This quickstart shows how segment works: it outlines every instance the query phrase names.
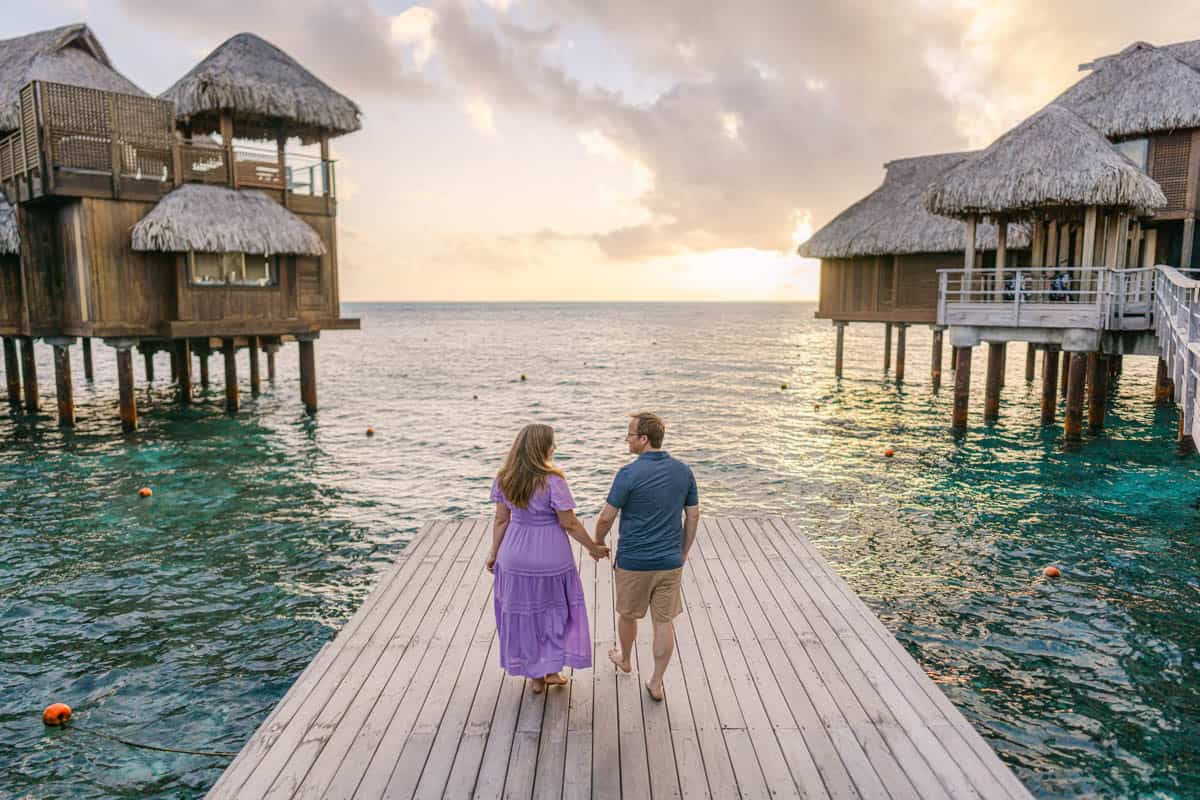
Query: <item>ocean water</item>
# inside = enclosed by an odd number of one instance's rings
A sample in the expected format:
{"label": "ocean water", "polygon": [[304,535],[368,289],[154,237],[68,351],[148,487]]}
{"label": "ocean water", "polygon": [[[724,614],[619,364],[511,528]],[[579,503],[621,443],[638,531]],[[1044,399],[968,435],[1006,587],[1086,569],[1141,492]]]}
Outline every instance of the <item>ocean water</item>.
{"label": "ocean water", "polygon": [[[833,330],[808,304],[684,305],[347,305],[346,314],[364,317],[363,332],[326,333],[317,344],[321,412],[310,420],[300,405],[295,345],[280,352],[278,381],[231,418],[222,414],[221,368],[203,400],[188,409],[173,403],[165,354],[157,359],[158,382],[147,388],[137,361],[142,429],[130,437],[119,432],[113,353],[96,342],[96,383],[87,387],[75,352],[79,425],[72,433],[56,428],[49,347],[38,347],[44,414],[35,419],[0,412],[0,797],[201,797],[229,759],[136,750],[82,729],[189,750],[237,751],[309,660],[358,606],[378,573],[426,520],[487,514],[488,484],[519,425],[540,420],[558,429],[558,455],[584,514],[599,510],[614,471],[625,462],[625,414],[647,408],[666,417],[668,449],[694,466],[706,514],[783,514],[796,521],[1036,795],[1043,797],[1200,797],[1200,459],[1180,456],[1174,442],[1175,412],[1153,407],[1153,359],[1128,358],[1114,389],[1107,430],[1072,451],[1062,448],[1061,430],[1038,427],[1038,386],[1024,383],[1024,350],[1011,345],[1001,421],[991,429],[981,424],[983,352],[977,348],[971,430],[961,441],[950,437],[949,347],[942,393],[930,391],[928,328],[909,329],[907,382],[901,387],[882,372],[882,325],[849,327],[844,380],[832,378]],[[39,710],[57,700],[74,706],[76,729],[44,730]],[[1065,576],[1051,583],[1039,575],[1052,562]]]}

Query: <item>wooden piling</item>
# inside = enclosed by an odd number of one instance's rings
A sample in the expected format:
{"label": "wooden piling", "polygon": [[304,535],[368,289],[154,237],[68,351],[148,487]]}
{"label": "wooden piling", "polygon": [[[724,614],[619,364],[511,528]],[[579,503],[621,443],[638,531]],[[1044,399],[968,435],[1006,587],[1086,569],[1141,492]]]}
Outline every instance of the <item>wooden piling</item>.
{"label": "wooden piling", "polygon": [[57,340],[52,342],[56,384],[56,395],[59,425],[63,427],[74,427],[76,419],[75,415],[69,346],[70,340]]}
{"label": "wooden piling", "polygon": [[259,337],[253,336],[249,338],[247,350],[248,350],[251,394],[254,398],[261,394],[261,379],[259,355],[260,347],[260,341]]}
{"label": "wooden piling", "polygon": [[4,337],[3,343],[7,396],[9,403],[17,406],[21,400],[21,385],[19,364],[16,343],[12,338]]}
{"label": "wooden piling", "polygon": [[1170,377],[1167,362],[1161,356],[1158,360],[1155,390],[1155,402],[1159,405],[1165,405],[1170,403],[1172,399],[1173,389],[1172,382]]}
{"label": "wooden piling", "polygon": [[120,414],[123,430],[127,432],[135,431],[138,427],[138,416],[135,393],[133,364],[132,357],[132,345],[127,344],[117,346],[116,358],[119,388],[119,396]]}
{"label": "wooden piling", "polygon": [[237,379],[236,348],[234,338],[226,338],[221,341],[224,360],[226,411],[230,414],[236,414],[239,409],[239,397]]}
{"label": "wooden piling", "polygon": [[1046,347],[1043,353],[1043,384],[1041,396],[1041,424],[1046,426],[1053,425],[1055,420],[1058,394],[1057,385],[1059,374],[1059,351],[1053,347]]}
{"label": "wooden piling", "polygon": [[279,344],[274,342],[264,343],[264,349],[266,353],[268,376],[268,381],[273,384],[276,382],[276,362],[275,355],[279,348]]}
{"label": "wooden piling", "polygon": [[89,383],[94,382],[94,373],[91,341],[91,337],[83,337],[81,342],[83,359],[84,373],[85,380]]}
{"label": "wooden piling", "polygon": [[192,388],[191,357],[190,343],[188,339],[179,339],[174,342],[175,354],[175,361],[178,367],[177,378],[179,399],[182,404],[190,404]]}
{"label": "wooden piling", "polygon": [[317,412],[317,394],[314,337],[299,338],[301,395],[306,412],[311,415]]}
{"label": "wooden piling", "polygon": [[835,355],[835,378],[841,378],[843,374],[844,338],[847,322],[835,321],[836,336]]}
{"label": "wooden piling", "polygon": [[903,382],[905,371],[906,349],[906,332],[908,325],[905,323],[897,323],[896,366],[895,379],[897,383]]}
{"label": "wooden piling", "polygon": [[1027,350],[1025,368],[1025,379],[1027,383],[1031,383],[1035,380],[1036,372],[1036,358],[1037,350],[1033,343],[1027,344]]}
{"label": "wooden piling", "polygon": [[997,421],[999,414],[1001,379],[1005,349],[1005,342],[988,342],[988,358],[985,385],[984,422],[991,423]]}
{"label": "wooden piling", "polygon": [[1067,394],[1069,383],[1069,372],[1071,359],[1069,354],[1064,354],[1061,360],[1060,387],[1060,396],[1065,398]]}
{"label": "wooden piling", "polygon": [[967,425],[971,369],[972,347],[958,347],[956,355],[955,384],[952,425],[954,431],[960,433],[965,432]]}
{"label": "wooden piling", "polygon": [[141,346],[139,348],[143,356],[144,362],[145,378],[147,383],[153,383],[155,378],[154,371],[154,363],[153,361],[154,351],[153,347]]}
{"label": "wooden piling", "polygon": [[34,340],[30,337],[21,337],[21,371],[23,383],[25,410],[29,413],[37,413],[40,409],[40,402],[34,346]]}
{"label": "wooden piling", "polygon": [[890,370],[891,366],[892,329],[892,323],[885,323],[884,350],[884,359],[883,370],[885,374]]}
{"label": "wooden piling", "polygon": [[1089,433],[1095,434],[1103,429],[1106,411],[1108,388],[1108,366],[1106,357],[1102,354],[1094,352],[1087,355],[1087,363],[1089,374],[1088,387],[1089,391],[1088,404],[1088,425]]}
{"label": "wooden piling", "polygon": [[200,380],[202,389],[207,389],[210,384],[209,358],[211,349],[206,339],[197,352],[200,369]]}
{"label": "wooden piling", "polygon": [[174,384],[178,381],[179,370],[178,365],[177,353],[174,347],[169,347],[168,350],[170,374],[170,382]]}
{"label": "wooden piling", "polygon": [[952,373],[956,370],[958,354],[958,348],[952,345],[951,348],[950,369]]}
{"label": "wooden piling", "polygon": [[1068,382],[1064,422],[1064,434],[1067,442],[1079,442],[1082,438],[1082,422],[1085,376],[1087,365],[1086,353],[1072,352],[1067,359],[1069,365],[1068,370]]}
{"label": "wooden piling", "polygon": [[932,330],[931,376],[932,387],[934,392],[938,392],[940,388],[942,372],[942,364],[943,330],[939,327],[934,326]]}
{"label": "wooden piling", "polygon": [[1005,342],[1000,352],[999,379],[999,385],[1002,389],[1006,384],[1007,364],[1007,346]]}

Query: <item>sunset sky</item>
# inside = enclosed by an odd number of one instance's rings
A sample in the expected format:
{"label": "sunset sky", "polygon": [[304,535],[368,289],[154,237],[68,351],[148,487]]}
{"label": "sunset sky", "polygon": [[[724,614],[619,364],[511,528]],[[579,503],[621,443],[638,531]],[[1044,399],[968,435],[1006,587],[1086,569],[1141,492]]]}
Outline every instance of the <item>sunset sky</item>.
{"label": "sunset sky", "polygon": [[1200,37],[1200,3],[1162,1],[1151,6],[1103,0],[985,2],[801,0],[475,0],[419,3],[354,0],[205,0],[198,2],[79,0],[8,5],[0,21],[0,38],[83,20],[94,29],[118,69],[151,94],[160,93],[229,35],[249,30],[275,43],[364,109],[364,130],[337,140],[342,300],[799,300],[816,296],[816,263],[792,255],[798,239],[880,183],[884,161],[898,157],[983,146],[1080,77],[1077,66],[1140,39],[1158,44]]}

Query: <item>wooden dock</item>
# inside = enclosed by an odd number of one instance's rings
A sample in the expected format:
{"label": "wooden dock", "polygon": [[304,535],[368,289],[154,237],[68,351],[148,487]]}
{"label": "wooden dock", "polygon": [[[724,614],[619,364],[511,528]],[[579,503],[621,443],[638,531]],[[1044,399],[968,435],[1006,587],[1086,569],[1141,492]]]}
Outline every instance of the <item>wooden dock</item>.
{"label": "wooden dock", "polygon": [[[322,649],[212,788],[209,798],[509,798],[827,797],[836,798],[1031,798],[1019,780],[796,528],[780,518],[704,520],[684,576],[685,613],[677,621],[677,650],[666,679],[666,703],[651,701],[636,675],[617,674],[605,656],[614,639],[613,576],[610,561],[579,560],[591,617],[595,669],[576,671],[570,684],[538,695],[499,669],[490,576],[484,569],[491,520],[435,523],[419,533],[337,637]],[[637,664],[651,665],[649,624],[642,624],[636,650]]]}

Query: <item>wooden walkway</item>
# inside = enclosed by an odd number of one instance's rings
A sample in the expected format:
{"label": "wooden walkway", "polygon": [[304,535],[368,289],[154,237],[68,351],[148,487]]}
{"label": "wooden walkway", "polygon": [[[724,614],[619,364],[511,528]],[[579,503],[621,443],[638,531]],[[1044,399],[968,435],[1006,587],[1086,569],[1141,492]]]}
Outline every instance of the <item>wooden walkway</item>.
{"label": "wooden walkway", "polygon": [[[836,798],[1030,798],[1030,794],[929,678],[798,531],[782,518],[704,520],[684,577],[685,614],[677,620],[677,650],[666,679],[666,703],[651,701],[635,674],[617,674],[605,657],[615,635],[611,562],[579,559],[591,616],[596,669],[575,671],[571,684],[536,696],[523,681],[499,670],[490,576],[483,567],[490,536],[490,520],[435,523],[419,534],[336,638],[323,648],[212,788],[209,798],[511,798],[829,797]],[[651,664],[649,624],[641,624],[636,657],[643,669]]]}

